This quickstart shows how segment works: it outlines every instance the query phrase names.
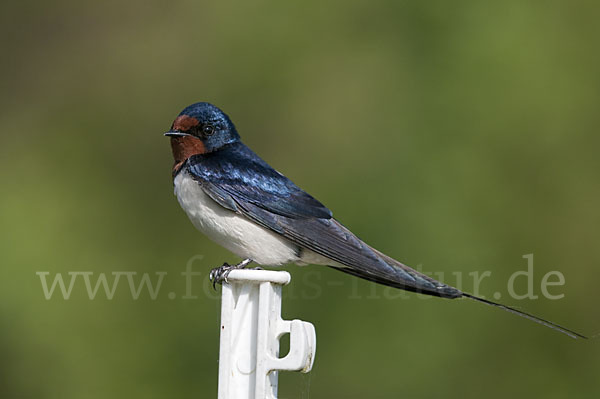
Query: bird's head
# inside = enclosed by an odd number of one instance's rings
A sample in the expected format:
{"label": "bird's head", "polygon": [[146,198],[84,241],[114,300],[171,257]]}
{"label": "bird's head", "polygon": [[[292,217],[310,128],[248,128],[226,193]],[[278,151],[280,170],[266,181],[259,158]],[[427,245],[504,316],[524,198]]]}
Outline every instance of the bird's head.
{"label": "bird's head", "polygon": [[209,103],[203,102],[199,102],[186,107],[177,117],[174,121],[170,130],[164,134],[170,137],[173,153],[176,163],[182,163],[192,155],[209,153],[218,150],[224,146],[231,143],[238,142],[240,138],[233,123],[225,113],[215,106]]}

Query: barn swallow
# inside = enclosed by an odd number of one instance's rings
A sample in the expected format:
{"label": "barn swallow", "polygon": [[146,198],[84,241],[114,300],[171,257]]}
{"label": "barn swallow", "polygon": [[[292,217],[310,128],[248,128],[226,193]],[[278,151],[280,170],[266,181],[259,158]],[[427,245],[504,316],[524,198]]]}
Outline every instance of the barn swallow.
{"label": "barn swallow", "polygon": [[186,107],[176,118],[166,136],[170,137],[174,163],[172,171],[175,196],[195,227],[214,241],[243,259],[237,266],[225,264],[211,272],[213,282],[223,282],[230,270],[247,266],[252,262],[264,266],[280,266],[288,263],[325,265],[346,273],[377,283],[405,290],[448,299],[468,298],[505,310],[559,331],[574,338],[586,338],[580,334],[556,324],[510,307],[478,297],[442,283],[399,262],[368,245],[333,217],[330,210],[264,161],[242,142],[234,124],[226,114],[214,105],[204,102],[199,102]]}

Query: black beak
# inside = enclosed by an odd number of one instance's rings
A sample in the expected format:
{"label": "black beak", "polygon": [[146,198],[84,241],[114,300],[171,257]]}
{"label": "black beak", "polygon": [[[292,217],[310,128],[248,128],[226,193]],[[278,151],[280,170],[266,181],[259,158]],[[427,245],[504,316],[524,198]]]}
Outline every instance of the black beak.
{"label": "black beak", "polygon": [[188,133],[183,132],[176,130],[170,130],[167,132],[163,134],[166,136],[177,137],[181,137],[189,135]]}

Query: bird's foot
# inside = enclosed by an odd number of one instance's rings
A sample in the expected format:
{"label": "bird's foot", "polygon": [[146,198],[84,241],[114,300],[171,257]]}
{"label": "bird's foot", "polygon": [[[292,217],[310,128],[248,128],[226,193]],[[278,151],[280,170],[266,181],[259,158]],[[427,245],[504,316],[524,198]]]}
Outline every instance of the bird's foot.
{"label": "bird's foot", "polygon": [[229,265],[228,263],[224,263],[222,266],[212,269],[209,275],[209,278],[212,283],[214,289],[216,289],[216,284],[222,284],[223,282],[227,282],[227,277],[231,271],[238,269],[246,268],[246,266],[253,262],[252,259],[246,259],[241,262],[235,265]]}

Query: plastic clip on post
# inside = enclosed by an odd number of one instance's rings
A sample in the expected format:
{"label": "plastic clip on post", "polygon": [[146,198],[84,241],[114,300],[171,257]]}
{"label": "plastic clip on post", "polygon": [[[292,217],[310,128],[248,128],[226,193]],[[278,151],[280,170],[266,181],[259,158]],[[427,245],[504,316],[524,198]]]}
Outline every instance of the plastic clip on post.
{"label": "plastic clip on post", "polygon": [[[314,327],[311,323],[299,320],[281,320],[281,296],[282,286],[288,284],[291,279],[290,274],[284,271],[244,270],[232,270],[223,286],[222,293],[218,399],[270,399],[277,398],[278,374],[279,370],[309,372],[313,364],[316,348],[316,336]],[[290,352],[283,358],[279,358],[279,339],[286,333],[290,334]]]}

